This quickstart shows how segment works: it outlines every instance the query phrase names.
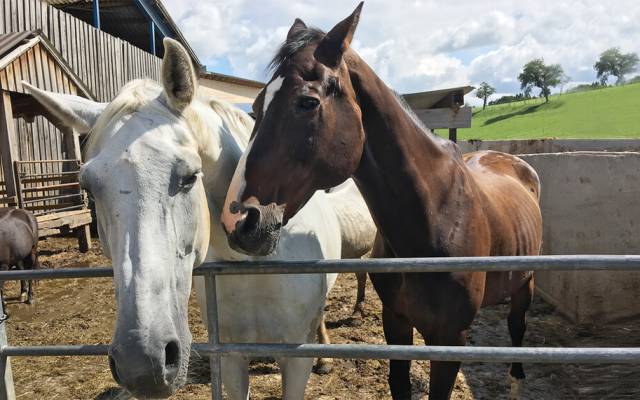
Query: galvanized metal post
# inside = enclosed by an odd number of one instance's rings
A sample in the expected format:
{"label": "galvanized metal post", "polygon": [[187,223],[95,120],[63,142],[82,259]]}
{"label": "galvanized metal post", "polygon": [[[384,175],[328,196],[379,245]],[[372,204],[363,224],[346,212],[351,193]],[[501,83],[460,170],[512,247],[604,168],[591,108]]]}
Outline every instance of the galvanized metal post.
{"label": "galvanized metal post", "polygon": [[152,19],[150,22],[149,20],[150,26],[150,40],[151,54],[156,55],[156,49],[155,30],[155,24]]}
{"label": "galvanized metal post", "polygon": [[99,0],[93,0],[93,8],[92,12],[93,16],[93,24],[95,28],[99,30],[101,29],[100,18],[100,7]]}
{"label": "galvanized metal post", "polygon": [[[218,314],[217,303],[216,275],[211,273],[205,275],[205,285],[207,309],[207,324],[209,343],[210,346],[216,348],[220,345],[219,336]],[[222,400],[221,363],[221,356],[219,352],[215,351],[210,356],[211,380],[212,400]]]}
{"label": "galvanized metal post", "polygon": [[[0,400],[15,400],[15,392],[13,383],[13,379],[10,361],[8,357],[0,353]],[[7,337],[5,328],[6,316],[4,313],[2,301],[3,300],[0,295],[0,349],[8,345]]]}

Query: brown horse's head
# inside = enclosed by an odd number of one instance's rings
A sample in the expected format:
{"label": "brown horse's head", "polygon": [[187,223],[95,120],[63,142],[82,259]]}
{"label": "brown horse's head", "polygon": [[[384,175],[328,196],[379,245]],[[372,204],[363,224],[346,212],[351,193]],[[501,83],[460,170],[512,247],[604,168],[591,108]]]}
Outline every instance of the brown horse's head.
{"label": "brown horse's head", "polygon": [[327,34],[308,27],[298,18],[289,31],[285,42],[271,64],[275,74],[253,104],[256,121],[250,144],[239,164],[227,195],[222,221],[232,247],[249,254],[266,255],[274,250],[279,236],[279,228],[297,213],[317,190],[330,188],[343,182],[354,173],[360,161],[364,142],[364,133],[360,110],[344,58],[353,37],[362,7],[362,2],[351,15],[339,23]]}

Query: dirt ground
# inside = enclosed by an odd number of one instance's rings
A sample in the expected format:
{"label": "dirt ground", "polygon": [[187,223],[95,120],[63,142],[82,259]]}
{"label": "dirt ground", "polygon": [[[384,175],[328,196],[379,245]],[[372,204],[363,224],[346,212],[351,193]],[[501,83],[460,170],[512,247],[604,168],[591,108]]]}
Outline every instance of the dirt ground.
{"label": "dirt ground", "polygon": [[[94,344],[109,343],[114,319],[113,286],[110,279],[41,281],[36,288],[36,301],[35,305],[9,304],[8,311],[11,316],[7,324],[10,343],[14,345],[63,344]],[[18,399],[125,399],[130,397],[119,390],[111,377],[106,357],[41,357],[11,359]],[[524,393],[524,399],[640,399],[640,366],[554,365],[526,364],[527,381]],[[567,322],[540,300],[535,300],[529,315],[529,326],[524,344],[534,346],[640,346],[640,321],[603,326],[577,327]],[[311,375],[305,398],[314,399],[390,399],[386,379],[389,363],[384,360],[335,360],[334,371],[327,375]],[[367,289],[366,317],[358,327],[349,318],[355,297],[355,279],[353,275],[344,275],[339,278],[327,304],[327,321],[330,335],[335,343],[384,343],[381,325],[379,301],[369,282]],[[453,398],[460,400],[483,399],[506,399],[508,392],[506,364],[465,364],[459,374]],[[60,238],[50,238],[41,242],[41,261],[46,265],[57,268],[107,266],[110,262],[100,254],[98,242],[94,241],[94,249],[86,254],[78,253],[76,240]],[[470,345],[501,346],[510,344],[505,320],[507,305],[483,309],[474,324],[470,336]],[[252,399],[280,399],[280,379],[276,365],[268,363],[253,363],[251,376]],[[210,395],[206,362],[193,358],[189,382],[173,399],[209,399]],[[428,393],[428,362],[413,362],[412,377],[415,399],[425,398]],[[202,325],[196,303],[192,297],[190,317],[194,341],[206,341],[206,331]],[[7,283],[9,293],[17,293],[17,283]],[[416,333],[416,343],[423,343]]]}

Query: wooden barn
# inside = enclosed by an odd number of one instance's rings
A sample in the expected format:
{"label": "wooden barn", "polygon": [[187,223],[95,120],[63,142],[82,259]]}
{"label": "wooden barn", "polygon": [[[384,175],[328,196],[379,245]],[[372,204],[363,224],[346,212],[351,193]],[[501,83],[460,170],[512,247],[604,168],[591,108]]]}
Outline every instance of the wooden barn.
{"label": "wooden barn", "polygon": [[78,183],[78,170],[82,162],[81,153],[82,139],[71,129],[54,120],[23,88],[22,80],[48,91],[78,95],[98,101],[110,101],[125,83],[136,78],[158,79],[163,51],[162,37],[171,37],[181,42],[190,53],[196,70],[200,71],[202,90],[235,103],[251,103],[262,87],[262,83],[207,72],[160,1],[140,0],[103,0],[98,2],[83,0],[3,0],[0,7],[0,207],[13,206],[27,209],[35,213],[39,221],[41,237],[62,233],[77,232],[81,250],[85,251],[90,247],[89,228],[91,217],[86,198]]}
{"label": "wooden barn", "polygon": [[59,123],[51,123],[56,120],[30,96],[25,91],[23,81],[50,91],[81,96],[94,99],[93,95],[42,33],[38,31],[25,31],[0,35],[0,191],[0,203],[9,206],[17,206],[33,212],[39,221],[41,237],[71,231],[78,233],[81,250],[86,251],[90,245],[89,226],[91,215],[87,207],[85,196],[78,183],[78,171],[81,161],[80,145],[78,135]]}

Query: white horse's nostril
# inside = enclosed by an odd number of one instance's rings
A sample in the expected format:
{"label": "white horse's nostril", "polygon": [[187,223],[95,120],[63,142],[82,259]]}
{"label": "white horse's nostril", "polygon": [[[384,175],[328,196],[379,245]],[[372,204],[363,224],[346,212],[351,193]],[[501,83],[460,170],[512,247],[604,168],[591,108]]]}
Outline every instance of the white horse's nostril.
{"label": "white horse's nostril", "polygon": [[165,367],[169,368],[178,367],[179,365],[179,358],[180,352],[179,347],[176,341],[170,341],[165,348]]}

